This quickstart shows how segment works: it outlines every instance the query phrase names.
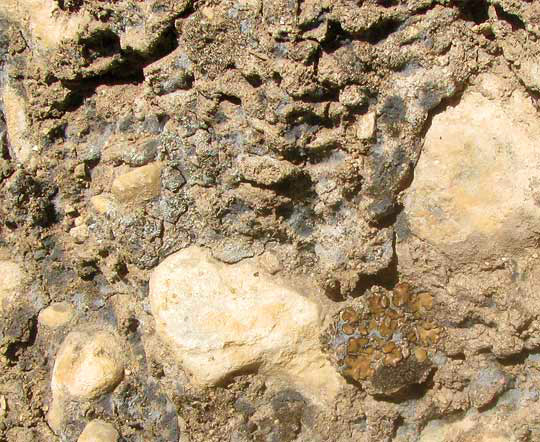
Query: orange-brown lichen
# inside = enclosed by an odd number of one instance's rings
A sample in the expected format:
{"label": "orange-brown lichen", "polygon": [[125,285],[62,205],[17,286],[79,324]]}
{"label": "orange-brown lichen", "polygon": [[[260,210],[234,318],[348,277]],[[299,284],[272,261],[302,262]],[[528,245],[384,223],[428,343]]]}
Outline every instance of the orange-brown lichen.
{"label": "orange-brown lichen", "polygon": [[431,370],[432,365],[430,359],[443,333],[443,329],[434,321],[432,313],[434,302],[432,294],[424,291],[416,292],[409,283],[399,283],[394,289],[391,295],[382,289],[375,289],[357,302],[341,311],[326,337],[326,348],[333,352],[340,372],[346,377],[365,386],[368,391],[379,394],[390,394],[412,384],[423,382]]}

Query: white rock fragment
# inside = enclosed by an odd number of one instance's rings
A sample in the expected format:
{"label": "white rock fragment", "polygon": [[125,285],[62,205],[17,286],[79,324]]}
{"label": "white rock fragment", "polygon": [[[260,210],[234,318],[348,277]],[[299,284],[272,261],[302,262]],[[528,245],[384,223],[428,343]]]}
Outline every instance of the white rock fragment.
{"label": "white rock fragment", "polygon": [[28,140],[29,124],[27,114],[27,107],[24,99],[9,83],[4,86],[2,96],[3,108],[5,116],[8,136],[12,152],[16,160],[21,163],[28,162],[32,153],[32,145]]}
{"label": "white rock fragment", "polygon": [[106,331],[86,332],[76,331],[68,334],[61,346],[56,358],[53,370],[51,386],[54,400],[67,395],[79,399],[91,399],[96,398],[107,392],[112,391],[123,378],[124,370],[124,363],[119,342],[113,334]]}
{"label": "white rock fragment", "polygon": [[64,302],[59,302],[51,305],[40,312],[38,316],[38,323],[49,328],[57,328],[62,326],[66,324],[73,318],[74,314],[74,309],[70,303]]}
{"label": "white rock fragment", "polygon": [[15,303],[18,296],[23,285],[24,277],[24,272],[20,265],[10,260],[0,260],[0,312],[4,312],[10,309],[11,305]]}
{"label": "white rock fragment", "polygon": [[212,258],[208,252],[198,247],[190,247],[170,256],[156,268],[150,279],[150,302],[158,334],[170,345],[176,358],[185,369],[192,374],[194,382],[201,385],[215,385],[242,371],[257,369],[261,372],[288,375],[304,383],[308,389],[325,389],[330,398],[334,394],[341,382],[337,373],[322,354],[319,347],[320,319],[319,306],[294,289],[274,278],[255,265],[253,260],[246,260],[233,265],[224,264]]}
{"label": "white rock fragment", "polygon": [[77,440],[77,442],[117,442],[119,439],[119,435],[117,431],[113,425],[99,419],[95,419],[87,424]]}
{"label": "white rock fragment", "polygon": [[134,169],[129,172],[119,176],[113,182],[111,191],[118,200],[125,203],[137,200],[147,200],[159,195],[161,188],[160,184],[161,162],[155,162],[150,164],[140,167]]}
{"label": "white rock fragment", "polygon": [[375,135],[376,123],[376,115],[374,111],[371,111],[361,116],[360,116],[356,124],[356,135],[358,139],[362,140],[366,140],[371,138]]}

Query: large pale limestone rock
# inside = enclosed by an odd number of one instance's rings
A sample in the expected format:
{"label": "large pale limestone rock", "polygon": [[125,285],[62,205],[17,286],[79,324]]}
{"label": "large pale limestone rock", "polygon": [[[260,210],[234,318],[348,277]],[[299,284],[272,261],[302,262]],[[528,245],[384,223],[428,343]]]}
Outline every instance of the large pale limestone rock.
{"label": "large pale limestone rock", "polygon": [[24,277],[24,272],[18,263],[8,260],[0,260],[0,313],[5,312],[11,308],[16,301],[18,295],[23,285]]}
{"label": "large pale limestone rock", "polygon": [[112,390],[122,380],[124,372],[124,364],[120,346],[115,336],[106,331],[86,332],[76,331],[70,333],[65,339],[57,355],[54,366],[51,385],[54,400],[67,396],[79,399],[92,399]]}
{"label": "large pale limestone rock", "polygon": [[138,168],[117,177],[112,184],[112,192],[118,200],[125,203],[140,200],[150,199],[160,194],[160,184],[161,162],[155,162]]}
{"label": "large pale limestone rock", "polygon": [[321,390],[330,398],[337,390],[341,382],[339,376],[322,355],[318,340],[320,329],[320,310],[317,304],[309,300],[296,290],[274,278],[249,260],[232,265],[225,264],[213,259],[206,250],[196,247],[190,247],[170,256],[156,268],[150,279],[150,302],[158,333],[170,346],[180,364],[192,374],[194,382],[201,385],[215,385],[237,373],[254,369],[276,376],[284,375],[297,381],[309,390]]}
{"label": "large pale limestone rock", "polygon": [[117,442],[120,436],[114,426],[104,421],[96,419],[87,424],[76,442]]}
{"label": "large pale limestone rock", "polygon": [[410,230],[418,237],[430,243],[454,258],[481,259],[520,252],[524,247],[534,246],[540,226],[540,131],[540,120],[528,98],[516,90],[508,100],[497,94],[506,90],[504,82],[489,77],[482,86],[483,94],[472,91],[466,92],[458,104],[435,116],[426,137],[421,157],[415,171],[415,178],[404,199],[405,213]]}

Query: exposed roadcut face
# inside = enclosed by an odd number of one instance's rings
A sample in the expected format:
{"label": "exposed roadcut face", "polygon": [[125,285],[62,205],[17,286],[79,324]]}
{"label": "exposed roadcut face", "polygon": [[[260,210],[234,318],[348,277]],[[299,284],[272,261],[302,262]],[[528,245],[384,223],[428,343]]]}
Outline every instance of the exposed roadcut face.
{"label": "exposed roadcut face", "polygon": [[540,94],[540,1],[489,0],[0,0],[0,441],[201,442],[477,442],[540,441]]}
{"label": "exposed roadcut face", "polygon": [[[466,252],[468,258],[480,259],[495,255],[511,254],[534,244],[534,232],[538,232],[540,227],[540,130],[539,119],[529,99],[518,91],[503,99],[489,98],[489,93],[466,91],[457,105],[448,107],[445,111],[435,116],[426,136],[421,156],[415,170],[415,178],[404,199],[404,212],[411,230],[414,234],[453,257],[465,258],[462,254]],[[504,87],[504,83],[499,82],[497,87]]]}

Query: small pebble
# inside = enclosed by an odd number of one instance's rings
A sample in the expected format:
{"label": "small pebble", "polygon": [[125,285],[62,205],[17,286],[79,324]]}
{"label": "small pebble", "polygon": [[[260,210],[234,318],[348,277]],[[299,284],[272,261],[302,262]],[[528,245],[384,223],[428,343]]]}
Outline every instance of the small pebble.
{"label": "small pebble", "polygon": [[119,435],[117,431],[114,426],[102,420],[97,419],[88,423],[78,438],[77,442],[117,442],[119,439]]}
{"label": "small pebble", "polygon": [[38,324],[51,328],[57,328],[62,326],[69,322],[73,318],[74,314],[74,309],[69,303],[65,302],[59,302],[51,305],[40,312],[38,316]]}

